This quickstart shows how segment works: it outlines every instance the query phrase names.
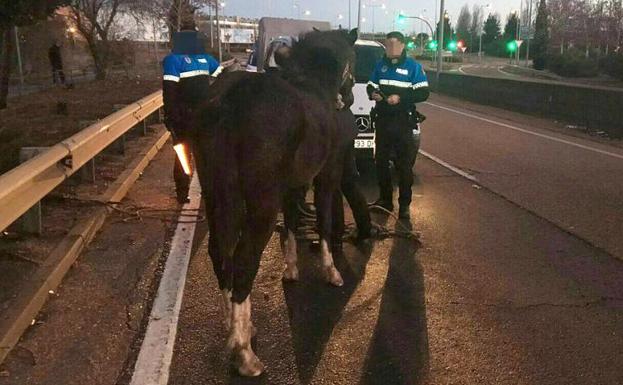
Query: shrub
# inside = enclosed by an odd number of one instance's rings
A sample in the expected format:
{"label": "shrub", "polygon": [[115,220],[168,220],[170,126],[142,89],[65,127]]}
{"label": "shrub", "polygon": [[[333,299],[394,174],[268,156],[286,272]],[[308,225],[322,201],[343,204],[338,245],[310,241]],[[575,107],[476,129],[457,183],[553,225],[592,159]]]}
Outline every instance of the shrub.
{"label": "shrub", "polygon": [[597,62],[593,59],[585,57],[584,53],[574,50],[570,50],[561,55],[559,54],[551,55],[547,61],[548,68],[553,72],[564,77],[593,77],[598,75],[599,71]]}
{"label": "shrub", "polygon": [[609,75],[618,79],[623,80],[623,54],[619,53],[614,53],[616,54],[611,54],[604,58],[600,59],[600,67],[603,72]]}

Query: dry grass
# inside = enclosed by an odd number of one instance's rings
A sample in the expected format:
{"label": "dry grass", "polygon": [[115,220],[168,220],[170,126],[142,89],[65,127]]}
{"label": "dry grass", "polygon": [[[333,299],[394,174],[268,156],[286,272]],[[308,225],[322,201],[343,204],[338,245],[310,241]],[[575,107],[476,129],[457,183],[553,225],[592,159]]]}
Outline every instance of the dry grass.
{"label": "dry grass", "polygon": [[[112,74],[108,80],[77,83],[73,89],[53,88],[36,93],[10,99],[8,108],[0,111],[0,174],[9,170],[17,165],[20,148],[24,146],[51,146],[74,134],[83,128],[80,123],[89,120],[101,119],[113,112],[113,105],[131,103],[160,88],[160,77],[154,72],[141,75]],[[55,112],[58,102],[65,102],[68,107],[68,115],[60,115]]]}

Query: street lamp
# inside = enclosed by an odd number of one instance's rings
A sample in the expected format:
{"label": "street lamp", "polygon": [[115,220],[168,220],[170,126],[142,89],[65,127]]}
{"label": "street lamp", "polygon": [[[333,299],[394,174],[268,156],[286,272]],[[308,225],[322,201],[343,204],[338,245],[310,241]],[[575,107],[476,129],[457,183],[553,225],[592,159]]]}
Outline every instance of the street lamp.
{"label": "street lamp", "polygon": [[444,20],[447,15],[445,12],[445,4],[444,0],[440,0],[440,11],[439,18],[440,16],[439,25],[440,23],[438,40],[440,43],[437,48],[437,64],[436,83],[439,90],[440,84],[440,75],[442,71],[443,57],[443,48],[444,36],[445,20]]}
{"label": "street lamp", "polygon": [[[379,4],[377,5],[371,4],[370,3],[367,7],[371,8],[372,10],[372,30],[373,36],[375,33],[375,10],[376,8],[380,8],[384,10],[386,9],[386,5],[384,4]],[[364,4],[363,6],[362,4],[362,8],[366,9],[366,5]]]}
{"label": "street lamp", "polygon": [[[481,63],[482,57],[482,36],[484,32],[484,22],[483,20],[483,24],[480,30],[479,39],[479,52],[478,54],[479,60]],[[489,10],[491,8],[491,4],[485,4],[487,5],[483,5],[479,6],[480,11],[481,10],[485,8]],[[484,20],[485,20],[484,16],[483,19]],[[488,19],[488,14],[487,17]]]}
{"label": "street lamp", "polygon": [[432,26],[428,20],[422,16],[409,16],[405,15],[401,12],[398,17],[400,23],[404,22],[404,20],[409,19],[415,19],[419,20],[427,25],[431,32],[431,38],[433,37],[434,33],[433,27]]}

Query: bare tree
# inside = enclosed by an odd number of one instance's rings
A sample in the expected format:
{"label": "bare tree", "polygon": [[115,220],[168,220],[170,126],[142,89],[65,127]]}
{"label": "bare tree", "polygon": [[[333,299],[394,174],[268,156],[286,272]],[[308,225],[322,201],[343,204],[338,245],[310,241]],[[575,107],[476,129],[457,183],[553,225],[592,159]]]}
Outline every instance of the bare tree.
{"label": "bare tree", "polygon": [[467,40],[470,35],[470,29],[472,18],[469,7],[466,3],[461,9],[457,22],[456,33],[459,39],[463,40]]}
{"label": "bare tree", "polygon": [[77,30],[82,36],[86,42],[94,62],[96,75],[97,80],[106,78],[110,56],[111,46],[110,42],[112,37],[111,30],[116,17],[118,16],[121,7],[129,5],[133,0],[71,0],[71,16]]}
{"label": "bare tree", "polygon": [[217,0],[133,0],[132,11],[140,14],[148,20],[157,20],[159,24],[165,23],[169,31],[169,35],[186,27],[195,25],[194,20],[196,11],[206,7],[214,8],[218,2]]}

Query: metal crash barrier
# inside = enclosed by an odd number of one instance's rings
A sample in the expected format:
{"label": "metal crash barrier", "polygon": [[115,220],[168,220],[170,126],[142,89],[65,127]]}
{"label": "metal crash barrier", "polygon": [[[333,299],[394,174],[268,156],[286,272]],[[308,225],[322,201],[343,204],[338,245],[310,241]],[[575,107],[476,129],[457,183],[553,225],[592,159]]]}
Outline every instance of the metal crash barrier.
{"label": "metal crash barrier", "polygon": [[106,148],[120,138],[132,128],[162,107],[163,103],[162,91],[158,91],[135,102],[91,125],[69,138],[51,147],[38,155],[0,176],[0,231],[4,230],[59,185]]}

